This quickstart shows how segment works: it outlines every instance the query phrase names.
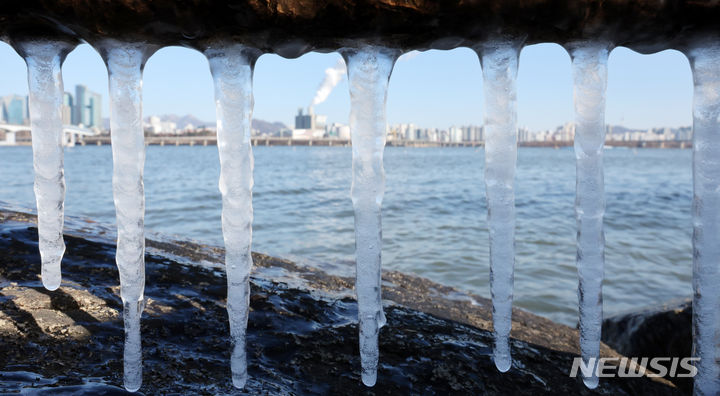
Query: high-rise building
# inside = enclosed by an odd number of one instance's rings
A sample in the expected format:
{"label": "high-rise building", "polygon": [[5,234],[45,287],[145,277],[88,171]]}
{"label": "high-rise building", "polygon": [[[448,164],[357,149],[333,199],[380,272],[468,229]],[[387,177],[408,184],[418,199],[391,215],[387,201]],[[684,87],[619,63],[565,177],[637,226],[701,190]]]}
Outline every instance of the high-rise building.
{"label": "high-rise building", "polygon": [[7,124],[22,125],[26,125],[29,123],[28,102],[27,96],[13,95],[2,97],[2,118]]}
{"label": "high-rise building", "polygon": [[100,94],[92,92],[90,92],[89,99],[89,118],[90,123],[87,125],[91,127],[102,128],[102,98]]}
{"label": "high-rise building", "polygon": [[449,141],[454,142],[459,142],[463,141],[463,133],[462,129],[454,126],[451,126],[448,132],[449,137]]}
{"label": "high-rise building", "polygon": [[82,85],[76,85],[76,92],[74,106],[74,116],[72,122],[75,125],[82,125],[86,127],[91,127],[102,128],[102,99],[100,94],[88,90],[86,86]]}
{"label": "high-rise building", "polygon": [[62,113],[62,121],[64,125],[72,124],[73,122],[74,105],[73,98],[72,94],[65,92],[63,96]]}
{"label": "high-rise building", "polygon": [[303,109],[299,107],[298,112],[295,118],[295,129],[315,129],[313,113],[311,108],[309,109],[308,114],[303,114]]}
{"label": "high-rise building", "polygon": [[75,97],[74,110],[73,114],[72,124],[77,125],[85,124],[84,111],[84,106],[87,89],[87,87],[83,85],[76,85],[75,90]]}
{"label": "high-rise building", "polygon": [[327,116],[314,114],[312,107],[308,107],[308,114],[303,114],[303,109],[300,108],[295,118],[295,128],[292,133],[293,139],[323,138],[326,133],[326,128]]}

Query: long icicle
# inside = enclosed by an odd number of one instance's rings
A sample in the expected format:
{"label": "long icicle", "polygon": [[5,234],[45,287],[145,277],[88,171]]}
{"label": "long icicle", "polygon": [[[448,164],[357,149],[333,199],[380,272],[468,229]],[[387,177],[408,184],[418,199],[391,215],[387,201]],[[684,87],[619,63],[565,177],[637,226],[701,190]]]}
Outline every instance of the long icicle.
{"label": "long icicle", "polygon": [[237,388],[244,388],[248,377],[246,351],[246,330],[248,321],[250,288],[249,279],[253,262],[251,254],[253,210],[252,204],[253,170],[254,164],[251,141],[251,125],[253,105],[252,82],[254,65],[259,51],[237,44],[225,44],[205,50],[214,82],[217,119],[217,138],[221,169],[219,186],[222,196],[222,227],[226,253],[225,259],[228,289],[227,302],[232,346],[231,367],[233,385]]}
{"label": "long icicle", "polygon": [[577,227],[577,251],[576,260],[579,282],[578,291],[579,305],[580,349],[582,358],[586,366],[594,361],[592,375],[582,377],[587,388],[594,389],[599,384],[596,369],[599,356],[602,320],[602,285],[604,274],[604,244],[603,219],[605,208],[604,190],[603,151],[606,131],[604,118],[605,110],[605,96],[607,81],[607,61],[610,45],[603,42],[581,42],[570,45],[572,61],[574,87],[573,91],[576,128],[574,143],[576,159],[576,197],[575,204]]}
{"label": "long icicle", "polygon": [[386,138],[386,102],[389,80],[395,61],[399,55],[399,51],[377,46],[366,46],[358,49],[346,49],[340,50],[347,65],[351,102],[350,125],[352,144],[352,163],[353,173],[351,193],[355,217],[356,255],[356,288],[358,303],[359,338],[362,372],[362,382],[367,386],[372,386],[376,383],[379,358],[378,338],[380,329],[385,323],[381,297],[381,253],[382,243],[381,208],[385,187],[385,176],[383,164],[383,154]]}
{"label": "long icicle", "polygon": [[720,40],[716,39],[697,42],[688,53],[691,63],[694,83],[693,130],[693,247],[693,356],[700,359],[696,362],[697,374],[694,379],[694,395],[720,395],[720,351],[720,288],[720,198],[720,124],[718,120],[720,116]]}
{"label": "long icicle", "polygon": [[499,372],[505,372],[510,369],[512,361],[509,340],[511,330],[515,252],[515,214],[514,181],[517,158],[517,114],[516,81],[518,65],[518,55],[522,44],[514,40],[498,40],[488,42],[477,49],[482,67],[485,104],[485,181],[488,210],[488,223],[490,238],[490,280],[493,309],[494,362]]}
{"label": "long icicle", "polygon": [[144,226],[145,198],[144,193],[143,174],[145,158],[145,147],[142,123],[142,72],[146,61],[155,49],[144,43],[130,43],[108,40],[103,42],[99,48],[107,66],[109,78],[111,139],[113,160],[113,192],[116,211],[118,235],[117,240],[116,262],[119,269],[125,333],[124,362],[124,385],[127,390],[133,392],[139,389],[142,383],[142,358],[140,328],[140,320],[144,306],[145,267],[144,258],[145,249]]}
{"label": "long icicle", "polygon": [[39,40],[20,43],[16,45],[27,63],[29,95],[29,109],[31,124],[34,171],[35,175],[34,188],[37,203],[39,244],[41,260],[41,276],[43,284],[48,290],[55,290],[61,285],[61,263],[65,250],[63,236],[65,185],[63,158],[63,143],[62,104],[64,91],[61,70],[64,59],[75,46],[63,41],[47,40]]}

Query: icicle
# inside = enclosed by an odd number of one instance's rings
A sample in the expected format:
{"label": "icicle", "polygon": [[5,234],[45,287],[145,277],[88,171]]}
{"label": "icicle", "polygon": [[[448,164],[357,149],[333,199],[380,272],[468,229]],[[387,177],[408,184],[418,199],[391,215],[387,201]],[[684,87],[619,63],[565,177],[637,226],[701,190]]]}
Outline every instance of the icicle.
{"label": "icicle", "polygon": [[378,338],[379,330],[385,323],[381,297],[381,249],[382,245],[381,208],[385,186],[385,177],[383,165],[383,154],[386,138],[386,99],[389,80],[395,61],[399,55],[399,51],[373,46],[367,46],[357,49],[346,49],[340,50],[347,65],[351,103],[350,125],[352,144],[352,160],[353,174],[351,194],[355,215],[356,259],[356,289],[358,302],[359,334],[363,384],[373,386],[376,382],[379,357]]}
{"label": "icicle", "polygon": [[140,320],[144,306],[145,267],[144,260],[145,245],[144,230],[144,219],[145,203],[143,179],[143,173],[145,158],[145,147],[142,123],[142,71],[145,63],[155,48],[143,43],[130,43],[106,40],[99,47],[108,69],[109,79],[111,139],[113,159],[113,190],[118,228],[116,262],[119,269],[125,331],[124,370],[124,387],[131,392],[138,390],[142,383],[142,357],[140,331]]}
{"label": "icicle", "polygon": [[[604,119],[607,78],[607,60],[610,46],[606,43],[596,42],[581,42],[571,45],[570,52],[572,58],[576,131],[574,143],[576,159],[576,195],[577,251],[576,259],[579,282],[578,290],[579,306],[580,345],[581,355],[586,365],[592,359],[599,359],[602,318],[602,285],[604,273],[604,246],[603,217],[605,208],[603,164],[603,148],[605,140],[605,126]],[[587,388],[594,389],[598,384],[597,374],[594,368],[591,377],[582,377]]]}
{"label": "icicle", "polygon": [[720,124],[718,119],[720,115],[720,39],[696,43],[688,53],[691,63],[694,83],[693,136],[693,176],[694,188],[693,211],[693,286],[694,290],[693,309],[693,356],[701,359],[695,363],[698,371],[694,381],[694,395],[716,395],[720,393],[720,344],[720,288],[720,225]]}
{"label": "icicle", "polygon": [[485,180],[488,210],[488,224],[490,236],[490,279],[493,308],[493,329],[495,341],[494,354],[494,361],[498,371],[505,372],[509,370],[512,362],[509,341],[511,327],[514,272],[515,221],[514,180],[517,156],[517,118],[516,79],[518,64],[518,55],[522,44],[516,41],[500,40],[484,44],[477,49],[482,67],[485,103]]}
{"label": "icicle", "polygon": [[205,54],[209,63],[214,82],[217,119],[217,136],[221,170],[219,186],[222,196],[222,227],[226,253],[226,270],[228,287],[227,302],[232,345],[231,366],[233,386],[243,389],[248,378],[246,356],[246,332],[249,310],[249,280],[252,264],[251,250],[253,211],[252,204],[253,172],[253,160],[251,140],[251,125],[253,104],[252,87],[253,69],[259,51],[237,44],[228,44],[206,49]]}
{"label": "icicle", "polygon": [[61,70],[62,62],[74,46],[66,42],[53,40],[40,40],[21,43],[17,45],[26,62],[28,71],[29,107],[31,122],[34,171],[35,175],[34,185],[38,214],[39,247],[42,265],[41,270],[43,285],[49,290],[56,290],[61,284],[61,261],[66,248],[63,239],[65,185],[63,161],[63,130],[61,109],[64,91]]}

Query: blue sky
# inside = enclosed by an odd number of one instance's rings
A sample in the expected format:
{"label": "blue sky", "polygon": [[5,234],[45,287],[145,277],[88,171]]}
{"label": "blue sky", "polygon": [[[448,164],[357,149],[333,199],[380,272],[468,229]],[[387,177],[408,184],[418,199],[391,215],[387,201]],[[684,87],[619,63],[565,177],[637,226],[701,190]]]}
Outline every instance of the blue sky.
{"label": "blue sky", "polygon": [[[429,51],[401,58],[396,65],[391,80],[388,98],[388,120],[391,124],[409,122],[426,127],[446,128],[452,125],[483,124],[481,69],[476,54],[466,47],[449,51]],[[692,80],[688,61],[680,52],[670,50],[650,55],[642,55],[625,48],[617,48],[610,54],[606,119],[608,123],[635,128],[659,126],[677,127],[691,125]],[[144,83],[144,114],[192,114],[205,121],[214,120],[215,113],[211,78],[207,62],[202,54],[192,50],[178,47],[168,47],[157,52],[146,64]],[[518,81],[518,124],[536,130],[552,128],[572,119],[572,93],[570,59],[566,51],[557,44],[542,44],[525,47],[521,54]],[[281,121],[291,126],[298,107],[308,105],[324,76],[324,70],[337,62],[338,54],[309,53],[297,59],[285,59],[275,55],[263,55],[256,64],[254,83],[255,117],[268,121]],[[68,56],[63,69],[66,90],[72,92],[75,84],[81,83],[102,94],[107,118],[107,79],[105,67],[99,55],[89,45],[81,45]],[[21,58],[6,44],[0,42],[0,57],[3,61],[0,77],[0,94],[27,94],[25,65]],[[316,113],[328,115],[329,121],[347,123],[349,108],[347,81],[343,79],[326,101],[316,107]]]}

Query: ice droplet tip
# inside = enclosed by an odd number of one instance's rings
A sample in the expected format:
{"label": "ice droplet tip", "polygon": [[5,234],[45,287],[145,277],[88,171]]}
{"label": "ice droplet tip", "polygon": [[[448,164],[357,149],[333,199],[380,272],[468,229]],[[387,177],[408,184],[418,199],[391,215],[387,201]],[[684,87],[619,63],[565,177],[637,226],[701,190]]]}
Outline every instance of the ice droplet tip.
{"label": "ice droplet tip", "polygon": [[583,377],[583,381],[585,385],[588,389],[593,389],[597,388],[599,384],[599,380],[598,377],[594,376],[592,377]]}
{"label": "ice droplet tip", "polygon": [[124,384],[124,388],[129,392],[133,393],[137,392],[140,388],[141,387],[141,383],[139,384],[126,384],[128,383]]}
{"label": "ice droplet tip", "polygon": [[368,387],[372,387],[376,384],[377,378],[377,374],[378,373],[375,372],[371,373],[363,373],[362,376],[362,381],[364,385]]}
{"label": "ice droplet tip", "polygon": [[495,358],[494,361],[495,365],[499,372],[504,373],[509,371],[511,367],[511,363],[510,359],[499,359]]}
{"label": "ice droplet tip", "polygon": [[247,377],[233,376],[232,378],[233,386],[238,389],[244,389],[246,385],[247,381]]}
{"label": "ice droplet tip", "polygon": [[42,281],[43,285],[47,290],[52,291],[56,290],[60,287],[61,281],[60,279],[47,279],[43,278]]}

